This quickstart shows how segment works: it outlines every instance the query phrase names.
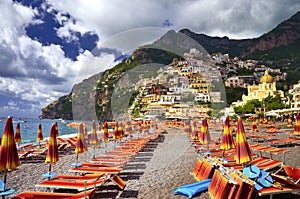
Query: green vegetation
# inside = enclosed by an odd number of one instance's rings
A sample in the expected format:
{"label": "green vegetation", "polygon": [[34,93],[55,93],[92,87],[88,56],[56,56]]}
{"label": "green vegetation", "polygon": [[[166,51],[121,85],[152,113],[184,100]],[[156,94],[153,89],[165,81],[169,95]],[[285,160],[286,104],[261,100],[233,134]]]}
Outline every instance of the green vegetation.
{"label": "green vegetation", "polygon": [[225,87],[226,95],[226,100],[228,105],[229,105],[233,102],[235,102],[241,99],[243,94],[247,94],[247,90],[248,89],[239,87],[233,88],[229,87]]}
{"label": "green vegetation", "polygon": [[262,101],[256,100],[252,100],[247,102],[244,106],[240,106],[234,107],[234,110],[236,114],[247,114],[251,113],[252,114],[256,113],[256,110],[266,108],[267,111],[285,108],[285,106],[282,101],[281,97],[278,95],[277,95],[273,97],[271,96],[269,96]]}

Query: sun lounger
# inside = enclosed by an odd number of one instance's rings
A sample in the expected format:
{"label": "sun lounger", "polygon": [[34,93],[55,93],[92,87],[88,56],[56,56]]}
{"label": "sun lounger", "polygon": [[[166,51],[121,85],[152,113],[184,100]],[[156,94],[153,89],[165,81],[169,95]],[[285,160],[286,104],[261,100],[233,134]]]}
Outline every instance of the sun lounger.
{"label": "sun lounger", "polygon": [[87,190],[87,191],[74,194],[70,193],[62,193],[48,192],[44,192],[26,191],[21,193],[15,196],[14,199],[28,199],[32,198],[39,199],[47,199],[51,198],[52,199],[67,198],[72,199],[70,198],[78,199],[82,199],[91,198],[95,191],[95,189],[90,189],[92,190]]}
{"label": "sun lounger", "polygon": [[269,195],[271,199],[272,197],[272,196],[276,194],[295,193],[300,192],[300,187],[298,187],[289,180],[287,179],[283,176],[276,174],[271,174],[272,177],[274,182],[276,183],[272,184],[276,186],[273,186],[256,191],[259,196],[262,196]]}
{"label": "sun lounger", "polygon": [[93,180],[83,180],[65,179],[55,179],[47,180],[35,185],[35,187],[40,188],[63,189],[68,189],[82,191],[96,188],[97,187],[101,186],[109,179],[107,178],[101,179],[97,178]]}
{"label": "sun lounger", "polygon": [[113,174],[117,174],[122,170],[121,168],[113,167],[95,167],[97,168],[93,167],[75,167],[70,169],[69,168],[69,172],[84,173],[84,174],[89,173],[100,173]]}
{"label": "sun lounger", "polygon": [[[283,165],[283,162],[277,160],[273,160],[269,158],[262,157],[258,157],[260,158],[255,159],[250,162],[250,164],[252,164],[256,165],[259,169],[267,171],[271,170],[277,167],[279,167]],[[227,167],[232,167],[237,170],[242,170],[244,167],[241,165],[236,165],[233,163],[224,163],[223,165]]]}

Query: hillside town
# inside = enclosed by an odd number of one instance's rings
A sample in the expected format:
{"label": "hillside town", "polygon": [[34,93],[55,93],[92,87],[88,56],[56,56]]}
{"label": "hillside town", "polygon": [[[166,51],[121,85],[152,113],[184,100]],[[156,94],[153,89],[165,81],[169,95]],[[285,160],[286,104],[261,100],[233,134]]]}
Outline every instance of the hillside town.
{"label": "hillside town", "polygon": [[[223,114],[233,116],[235,113],[235,107],[242,107],[253,100],[257,100],[261,102],[268,97],[273,97],[278,96],[285,109],[276,110],[277,114],[288,113],[294,110],[300,109],[300,85],[299,83],[290,87],[287,93],[281,90],[277,89],[279,81],[285,81],[288,75],[279,69],[274,69],[264,65],[260,65],[258,61],[254,60],[249,60],[243,61],[237,58],[230,58],[228,54],[212,54],[209,61],[203,61],[203,53],[196,49],[190,49],[190,52],[184,53],[183,59],[174,58],[171,63],[159,69],[155,77],[140,80],[135,86],[135,90],[139,93],[130,107],[129,112],[133,118],[137,119],[141,118],[146,119],[154,118],[175,119],[188,119],[196,117],[208,117],[214,109],[218,109]],[[241,95],[240,99],[230,104],[226,103],[226,95],[225,88],[243,88],[247,91]],[[266,110],[266,108],[255,109],[255,113],[259,112],[265,114],[272,110]],[[238,70],[252,71],[254,73],[245,75],[238,72]]]}

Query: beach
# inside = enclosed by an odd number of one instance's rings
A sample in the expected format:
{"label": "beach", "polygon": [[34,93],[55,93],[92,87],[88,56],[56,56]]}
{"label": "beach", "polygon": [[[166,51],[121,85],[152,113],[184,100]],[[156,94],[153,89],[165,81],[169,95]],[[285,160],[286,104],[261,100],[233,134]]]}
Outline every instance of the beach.
{"label": "beach", "polygon": [[[126,186],[124,190],[120,190],[114,183],[109,182],[95,191],[94,198],[184,198],[188,198],[180,195],[174,195],[172,191],[182,185],[196,182],[194,178],[191,174],[198,158],[200,157],[185,134],[182,133],[182,128],[164,126],[164,132],[157,138],[148,142],[146,146],[131,160],[127,162],[119,176],[126,182]],[[7,182],[7,187],[16,190],[15,194],[11,195],[11,197],[23,191],[45,191],[45,189],[35,188],[35,185],[46,179],[41,175],[48,172],[49,165],[45,163],[43,158],[23,160],[22,164],[15,170],[8,173]],[[68,171],[71,167],[71,164],[75,162],[75,157],[74,150],[72,148],[63,150],[60,154],[60,159],[56,164],[52,165],[52,171],[60,175],[71,175]],[[300,148],[286,146],[285,148],[291,150],[286,155],[285,164],[300,167]],[[79,154],[79,162],[89,162],[92,158],[93,149],[89,146],[89,152]],[[298,198],[300,195],[288,194],[279,194],[272,198]],[[105,149],[102,143],[102,148],[96,147],[96,155],[105,154]],[[207,192],[204,192],[195,198],[207,199],[209,196]],[[282,156],[280,154],[272,157],[281,161]],[[279,136],[285,137],[288,129],[283,131]],[[216,137],[220,131],[212,132],[212,136]],[[111,143],[109,147],[114,147]],[[259,197],[262,198],[269,198],[267,197]]]}

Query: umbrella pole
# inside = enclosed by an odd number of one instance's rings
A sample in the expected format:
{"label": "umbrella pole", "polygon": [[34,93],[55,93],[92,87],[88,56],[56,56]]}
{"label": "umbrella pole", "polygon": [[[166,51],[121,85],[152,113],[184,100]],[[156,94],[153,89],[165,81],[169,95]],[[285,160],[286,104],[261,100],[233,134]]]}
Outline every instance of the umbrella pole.
{"label": "umbrella pole", "polygon": [[50,175],[51,172],[51,166],[52,164],[50,162],[49,166],[49,170],[48,171]]}
{"label": "umbrella pole", "polygon": [[7,177],[7,169],[5,167],[4,174],[4,190],[5,192],[5,188]]}
{"label": "umbrella pole", "polygon": [[[4,188],[3,186],[4,190],[3,191],[7,190],[6,189],[5,185],[6,185],[7,174],[7,170],[5,167],[4,174]],[[5,195],[4,196],[3,194],[2,199],[5,199]]]}

